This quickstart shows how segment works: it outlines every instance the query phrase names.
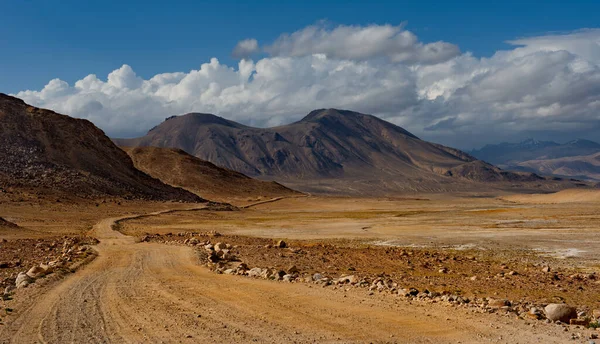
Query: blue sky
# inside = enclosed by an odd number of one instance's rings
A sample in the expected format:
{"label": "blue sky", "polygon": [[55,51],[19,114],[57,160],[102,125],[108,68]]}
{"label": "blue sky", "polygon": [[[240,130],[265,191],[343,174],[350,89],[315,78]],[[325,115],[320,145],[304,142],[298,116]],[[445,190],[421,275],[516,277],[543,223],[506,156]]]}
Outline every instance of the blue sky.
{"label": "blue sky", "polygon": [[317,108],[342,108],[371,114],[397,124],[425,139],[465,149],[503,141],[516,141],[531,137],[567,141],[578,138],[598,140],[600,130],[600,1],[435,1],[254,1],[241,4],[237,2],[73,1],[6,1],[0,5],[0,91],[16,95],[30,104],[92,121],[112,137],[140,136],[167,117],[192,112],[211,113],[249,125],[264,127],[291,123]]}
{"label": "blue sky", "polygon": [[236,65],[230,56],[232,47],[241,39],[252,37],[262,41],[272,41],[283,32],[292,32],[324,19],[335,25],[399,24],[406,21],[406,28],[414,33],[424,42],[443,40],[458,45],[462,51],[471,51],[477,56],[490,56],[497,50],[506,48],[505,40],[557,31],[568,31],[599,26],[600,1],[528,1],[362,1],[250,1],[243,4],[239,1],[72,1],[24,0],[20,1],[3,1],[0,14],[0,92],[14,93],[27,89],[41,89],[50,79],[59,78],[71,83],[89,74],[105,75],[124,64],[132,65],[138,75],[147,78],[158,73],[173,71],[190,71],[215,56],[228,65]]}

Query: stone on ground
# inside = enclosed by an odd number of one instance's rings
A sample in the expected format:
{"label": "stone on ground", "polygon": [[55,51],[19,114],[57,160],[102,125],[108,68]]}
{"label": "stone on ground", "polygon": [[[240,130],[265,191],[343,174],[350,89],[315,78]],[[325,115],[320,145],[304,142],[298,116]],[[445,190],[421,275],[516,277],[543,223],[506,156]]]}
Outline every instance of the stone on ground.
{"label": "stone on ground", "polygon": [[549,304],[544,309],[547,318],[553,321],[560,321],[565,323],[569,323],[571,319],[577,319],[577,312],[576,308],[565,304]]}

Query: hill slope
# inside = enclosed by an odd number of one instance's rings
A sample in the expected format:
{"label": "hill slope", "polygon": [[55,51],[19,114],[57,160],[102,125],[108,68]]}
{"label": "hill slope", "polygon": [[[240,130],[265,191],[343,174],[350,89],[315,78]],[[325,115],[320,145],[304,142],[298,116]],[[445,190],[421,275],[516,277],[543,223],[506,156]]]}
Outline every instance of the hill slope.
{"label": "hill slope", "polygon": [[5,190],[15,188],[33,193],[59,193],[89,198],[111,196],[140,199],[166,200],[201,201],[199,197],[187,191],[166,185],[136,169],[127,154],[120,149],[99,129],[87,120],[77,119],[50,111],[33,107],[16,98],[0,93],[0,189]]}
{"label": "hill slope", "polygon": [[253,179],[241,173],[218,167],[213,164],[190,155],[179,149],[148,147],[129,148],[125,147],[124,149],[133,160],[135,167],[160,180],[167,184],[180,187],[212,200],[228,201],[233,198],[264,197],[272,197],[298,195],[301,194],[275,182],[269,182]]}
{"label": "hill slope", "polygon": [[179,148],[195,156],[213,163],[251,176],[276,179],[303,191],[347,192],[368,193],[404,190],[421,191],[441,191],[464,188],[466,182],[538,182],[544,179],[531,173],[518,173],[506,172],[458,150],[424,141],[400,127],[373,116],[350,111],[331,109],[314,110],[300,121],[288,125],[271,128],[253,128],[209,114],[194,113],[170,118],[148,132],[146,136],[134,139],[115,139],[122,146],[150,146]]}

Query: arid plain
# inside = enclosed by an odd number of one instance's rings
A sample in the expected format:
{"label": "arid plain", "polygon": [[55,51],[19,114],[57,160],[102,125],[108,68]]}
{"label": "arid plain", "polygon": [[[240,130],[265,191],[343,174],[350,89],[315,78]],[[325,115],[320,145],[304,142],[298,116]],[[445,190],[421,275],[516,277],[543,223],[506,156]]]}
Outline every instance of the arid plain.
{"label": "arid plain", "polygon": [[[2,227],[1,261],[21,260],[19,267],[2,269],[4,278],[48,256],[68,238],[76,238],[87,253],[73,256],[73,265],[40,279],[3,301],[0,341],[9,343],[54,342],[203,342],[232,341],[280,342],[422,342],[477,343],[586,342],[597,333],[583,325],[547,324],[542,315],[530,314],[530,307],[562,301],[590,314],[599,306],[600,285],[596,281],[598,243],[599,191],[567,190],[553,195],[454,195],[418,194],[395,198],[344,198],[305,196],[229,200],[236,207],[168,202],[44,202],[23,200],[3,203],[3,213],[21,229]],[[233,260],[211,264],[205,245],[226,244]],[[272,274],[265,278],[236,270],[241,263],[253,269],[279,271],[294,278]]]}

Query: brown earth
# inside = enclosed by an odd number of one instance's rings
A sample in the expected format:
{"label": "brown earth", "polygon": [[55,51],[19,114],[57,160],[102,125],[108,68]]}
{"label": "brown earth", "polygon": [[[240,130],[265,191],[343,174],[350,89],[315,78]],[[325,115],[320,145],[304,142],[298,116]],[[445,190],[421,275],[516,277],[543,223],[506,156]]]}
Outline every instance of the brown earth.
{"label": "brown earth", "polygon": [[5,218],[0,217],[0,227],[16,228],[19,226],[11,222],[4,219]]}
{"label": "brown earth", "polygon": [[33,107],[16,98],[0,93],[0,192],[27,198],[81,197],[85,198],[114,197],[129,199],[164,200],[180,200],[190,202],[202,201],[199,197],[187,191],[169,186],[149,176],[135,168],[130,158],[121,150],[99,129],[87,120],[77,119],[50,111]]}
{"label": "brown earth", "polygon": [[[18,256],[34,252],[27,264],[43,259],[56,236],[89,234],[100,239],[97,259],[62,279],[45,278],[25,289],[19,289],[1,306],[12,311],[1,315],[0,343],[127,342],[318,342],[463,343],[496,342],[500,343],[567,342],[587,342],[592,330],[574,326],[562,326],[526,319],[517,319],[512,312],[480,313],[477,308],[451,306],[444,303],[424,303],[384,292],[370,295],[366,289],[299,283],[287,283],[216,274],[208,270],[194,248],[181,245],[188,232],[200,232],[194,238],[230,243],[241,260],[255,266],[287,269],[294,264],[306,275],[318,272],[334,277],[352,273],[370,280],[383,273],[404,287],[452,292],[467,297],[508,298],[518,304],[566,301],[582,309],[600,308],[597,279],[599,245],[589,238],[597,235],[598,203],[590,201],[558,204],[515,203],[488,196],[428,194],[382,199],[324,198],[319,197],[287,198],[234,211],[193,210],[190,205],[167,202],[126,202],[116,201],[41,203],[29,201],[3,203],[3,215],[23,227],[17,231],[2,228],[0,238],[9,240],[0,244]],[[117,226],[122,232],[140,237],[150,233],[174,233],[166,237],[151,237],[148,244],[110,229],[116,218],[128,217]],[[25,250],[30,242],[17,240],[18,236],[43,239],[35,250]],[[265,248],[281,239],[286,240],[292,249]],[[549,273],[541,271],[544,265],[552,267]],[[155,211],[154,216],[135,215]]]}
{"label": "brown earth", "polygon": [[132,159],[136,168],[167,184],[185,189],[207,199],[218,201],[234,202],[245,201],[258,201],[278,197],[298,196],[302,194],[275,182],[260,181],[249,177],[241,173],[219,167],[213,164],[190,155],[179,149],[149,147],[127,148],[123,148]]}
{"label": "brown earth", "polygon": [[563,332],[563,327],[537,325],[497,315],[474,314],[468,310],[457,310],[434,304],[425,307],[382,295],[371,297],[358,290],[331,290],[299,284],[286,284],[214,274],[198,265],[198,259],[191,248],[148,243],[136,244],[132,238],[111,230],[114,219],[105,219],[96,225],[92,233],[101,240],[98,258],[72,276],[43,288],[19,290],[9,304],[11,311],[0,331],[0,341],[10,343],[29,343],[39,341],[53,343],[76,342],[218,342],[226,341],[245,342],[354,342],[427,343],[433,340],[443,343],[530,342],[562,343],[570,340],[571,334]]}

